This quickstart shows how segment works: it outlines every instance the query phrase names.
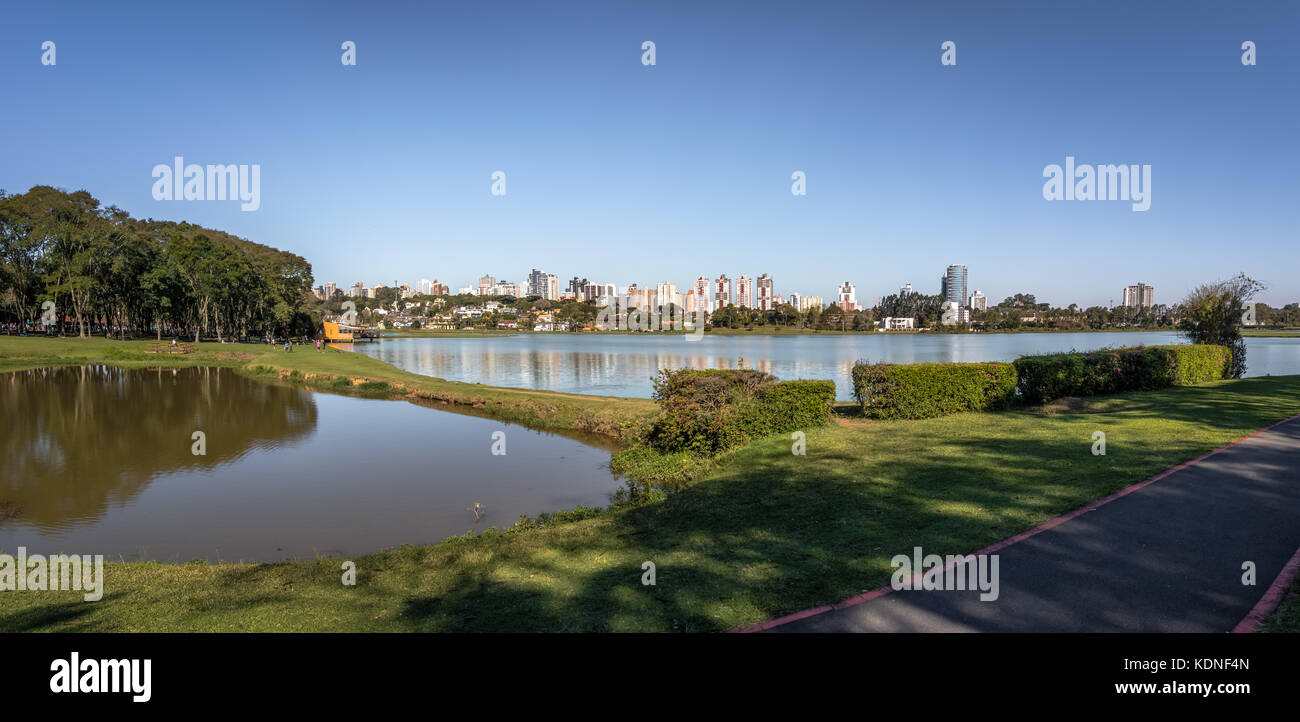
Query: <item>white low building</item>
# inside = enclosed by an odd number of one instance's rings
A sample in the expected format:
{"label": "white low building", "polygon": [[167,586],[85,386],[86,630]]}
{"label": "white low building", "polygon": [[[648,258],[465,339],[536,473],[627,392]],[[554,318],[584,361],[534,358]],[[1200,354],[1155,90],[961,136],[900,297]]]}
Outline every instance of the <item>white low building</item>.
{"label": "white low building", "polygon": [[886,317],[879,322],[879,331],[915,330],[915,319],[910,317],[906,318],[902,317]]}

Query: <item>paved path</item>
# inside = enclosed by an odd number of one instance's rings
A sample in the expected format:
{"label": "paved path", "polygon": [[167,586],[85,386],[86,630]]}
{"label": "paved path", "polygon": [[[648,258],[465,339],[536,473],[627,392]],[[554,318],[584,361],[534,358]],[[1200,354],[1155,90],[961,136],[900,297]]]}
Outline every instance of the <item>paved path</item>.
{"label": "paved path", "polygon": [[[773,632],[1231,632],[1246,617],[1284,569],[1300,549],[1300,418],[1293,418],[1110,498],[1030,536],[1021,535],[993,552],[1000,555],[1000,596],[996,601],[980,602],[977,591],[897,591],[769,627]],[[1244,561],[1256,563],[1256,586],[1242,585]]]}

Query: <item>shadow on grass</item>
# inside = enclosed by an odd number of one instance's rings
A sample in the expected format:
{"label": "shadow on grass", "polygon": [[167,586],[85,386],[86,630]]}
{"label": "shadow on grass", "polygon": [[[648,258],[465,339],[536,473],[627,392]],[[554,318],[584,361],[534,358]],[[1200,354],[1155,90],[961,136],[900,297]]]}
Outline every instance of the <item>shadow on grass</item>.
{"label": "shadow on grass", "polygon": [[[602,561],[580,565],[544,541],[492,547],[494,565],[561,581],[552,587],[503,578],[482,568],[457,569],[448,594],[417,595],[407,600],[403,618],[417,629],[480,631],[711,631],[834,601],[889,583],[891,558],[918,546],[943,554],[969,553],[1195,456],[1245,432],[1300,410],[1300,393],[1281,393],[1276,378],[1238,381],[1227,395],[1214,387],[1165,391],[1137,406],[1100,415],[1043,417],[1020,412],[907,422],[906,433],[893,434],[890,423],[838,432],[849,437],[837,439],[823,429],[809,432],[807,457],[792,456],[787,440],[768,439],[740,452],[733,464],[664,503],[619,513],[581,551]],[[1107,456],[1091,455],[1091,430],[1107,428],[1112,442]],[[642,586],[642,561],[656,563],[656,585]],[[997,433],[985,433],[976,422],[998,426]]]}

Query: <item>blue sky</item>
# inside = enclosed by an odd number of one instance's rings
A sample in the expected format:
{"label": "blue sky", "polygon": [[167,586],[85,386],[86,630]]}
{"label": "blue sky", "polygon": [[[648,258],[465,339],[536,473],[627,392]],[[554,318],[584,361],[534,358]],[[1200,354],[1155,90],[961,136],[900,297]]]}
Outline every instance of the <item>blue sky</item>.
{"label": "blue sky", "polygon": [[[867,303],[907,282],[933,294],[948,263],[968,264],[971,284],[995,300],[1023,291],[1060,305],[1119,302],[1122,286],[1142,280],[1155,286],[1157,302],[1174,302],[1195,284],[1243,271],[1271,286],[1261,299],[1276,305],[1300,300],[1297,108],[1300,103],[1300,4],[1292,2],[558,3],[138,3],[108,12],[100,5],[52,2],[11,7],[0,27],[0,79],[8,102],[0,118],[0,188],[19,193],[38,183],[80,189],[140,217],[188,220],[301,254],[313,263],[317,282],[441,281],[458,288],[485,273],[520,282],[531,268],[620,285],[770,273],[778,291],[833,295],[838,282],[851,280]],[[154,201],[150,169],[179,155],[194,163],[260,164],[261,209],[242,213],[237,202]],[[1152,208],[1135,213],[1128,202],[1044,201],[1042,169],[1069,156],[1089,164],[1151,164]],[[940,43],[957,44],[957,66],[940,65]],[[57,43],[57,66],[41,65],[41,42]],[[507,195],[491,196],[491,173],[507,173]],[[345,39],[357,43],[356,67],[339,62]],[[807,173],[807,196],[790,194],[795,170]],[[1243,67],[1241,43],[1257,46],[1258,66]],[[656,66],[640,64],[645,40],[656,42]]]}

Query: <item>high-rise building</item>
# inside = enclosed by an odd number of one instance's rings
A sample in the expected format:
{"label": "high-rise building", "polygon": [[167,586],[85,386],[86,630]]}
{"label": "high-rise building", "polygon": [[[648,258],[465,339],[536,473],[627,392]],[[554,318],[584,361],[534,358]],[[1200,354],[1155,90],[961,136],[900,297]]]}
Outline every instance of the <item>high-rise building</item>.
{"label": "high-rise building", "polygon": [[714,289],[714,311],[718,310],[732,304],[732,282],[723,274],[716,279]]}
{"label": "high-rise building", "polygon": [[594,288],[594,295],[592,299],[599,305],[609,305],[617,296],[616,288],[614,284],[590,284],[587,290],[592,291]]}
{"label": "high-rise building", "polygon": [[323,284],[323,292],[325,300],[331,299],[337,289],[335,282],[327,282]]}
{"label": "high-rise building", "polygon": [[967,279],[967,266],[960,264],[953,264],[948,267],[942,282],[942,294],[946,299],[955,303],[960,307],[967,307],[969,302]]}
{"label": "high-rise building", "polygon": [[1123,305],[1126,307],[1133,307],[1137,308],[1146,307],[1150,307],[1154,305],[1154,288],[1143,283],[1139,283],[1134,285],[1126,286],[1123,292]]}
{"label": "high-rise building", "polygon": [[576,276],[574,276],[569,283],[567,290],[574,295],[575,298],[582,299],[584,296],[585,288],[589,283],[585,277],[580,279]]}
{"label": "high-rise building", "polygon": [[786,300],[788,304],[797,310],[801,310],[801,304],[803,300],[803,296],[797,292],[791,292]]}
{"label": "high-rise building", "polygon": [[900,296],[905,296],[913,292],[912,285],[913,284],[907,283],[900,288]]}
{"label": "high-rise building", "polygon": [[348,295],[352,297],[365,297],[366,293],[366,288],[362,282],[356,282],[351,288]]}
{"label": "high-rise building", "polygon": [[706,277],[700,276],[694,281],[693,290],[695,295],[696,305],[695,311],[706,313],[711,310],[709,303],[709,290],[710,282]]}
{"label": "high-rise building", "polygon": [[974,290],[970,297],[970,309],[973,311],[987,311],[987,298],[985,294],[978,290]]}
{"label": "high-rise building", "polygon": [[526,284],[527,288],[527,295],[545,298],[548,288],[548,274],[539,270],[533,268],[527,278]]}
{"label": "high-rise building", "polygon": [[665,307],[671,304],[681,307],[681,299],[676,287],[671,281],[666,281],[657,285],[655,303],[656,307]]}
{"label": "high-rise building", "polygon": [[774,310],[775,306],[773,279],[766,274],[762,274],[756,281],[757,291],[757,308],[760,310]]}
{"label": "high-rise building", "polygon": [[745,308],[754,309],[753,280],[742,273],[737,280],[736,293],[736,305]]}
{"label": "high-rise building", "polygon": [[853,284],[846,281],[839,287],[838,296],[838,305],[842,311],[847,312],[856,310],[857,305],[856,300],[856,292]]}
{"label": "high-rise building", "polygon": [[811,295],[800,297],[799,310],[805,312],[815,309],[820,310],[824,308],[823,298],[819,296]]}
{"label": "high-rise building", "polygon": [[628,286],[624,295],[625,300],[624,305],[625,308],[634,308],[644,312],[650,310],[651,301],[649,288],[639,288],[637,284],[633,283]]}
{"label": "high-rise building", "polygon": [[546,274],[546,281],[545,292],[542,297],[548,300],[557,300],[560,296],[560,289],[558,277],[554,274]]}

